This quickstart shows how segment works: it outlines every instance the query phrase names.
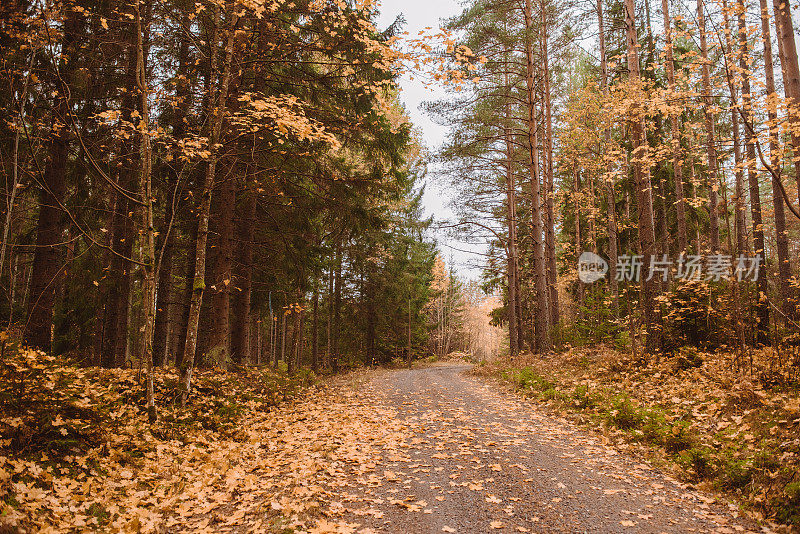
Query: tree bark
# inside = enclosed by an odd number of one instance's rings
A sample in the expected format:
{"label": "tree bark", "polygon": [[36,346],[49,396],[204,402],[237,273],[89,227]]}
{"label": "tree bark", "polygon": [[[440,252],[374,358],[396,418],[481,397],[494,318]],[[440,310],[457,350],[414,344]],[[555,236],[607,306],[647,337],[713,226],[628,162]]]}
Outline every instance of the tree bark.
{"label": "tree bark", "polygon": [[245,191],[237,222],[236,234],[239,238],[236,268],[234,279],[233,301],[234,323],[231,332],[231,356],[233,361],[240,364],[244,362],[250,351],[248,345],[248,329],[251,305],[253,254],[253,245],[256,211],[256,196],[254,191]]}
{"label": "tree bark", "polygon": [[229,356],[230,336],[230,300],[233,275],[232,270],[233,258],[234,215],[236,191],[236,181],[232,172],[228,172],[221,181],[216,201],[218,205],[217,214],[217,248],[213,265],[211,279],[215,289],[211,293],[210,303],[211,325],[207,354],[212,354],[221,362],[226,362]]}
{"label": "tree bark", "polygon": [[768,6],[766,0],[760,0],[760,6],[762,29],[762,42],[764,50],[765,87],[766,91],[768,119],[770,124],[770,165],[776,174],[770,173],[773,196],[773,203],[778,265],[778,287],[782,312],[784,316],[784,323],[796,320],[796,293],[792,288],[790,282],[793,278],[789,252],[784,201],[782,196],[780,179],[779,133],[777,129],[777,122],[776,95]]}
{"label": "tree bark", "polygon": [[[640,250],[644,260],[642,271],[642,301],[645,323],[647,329],[646,344],[646,351],[651,354],[661,350],[661,326],[658,320],[655,307],[655,292],[656,282],[655,277],[649,280],[649,261],[655,251],[655,239],[651,182],[649,166],[642,162],[644,154],[647,150],[643,119],[635,116],[632,127],[633,133],[633,154],[634,172],[638,198],[637,207],[639,223],[638,232]],[[625,0],[625,17],[628,67],[632,82],[637,85],[642,84],[637,50],[638,42],[635,20],[635,11],[634,0]]]}
{"label": "tree bark", "polygon": [[[742,163],[742,157],[740,143],[740,132],[737,89],[733,79],[730,79],[729,87],[731,108],[733,151],[735,167],[734,173],[735,179],[735,226],[737,249],[737,254],[743,254],[747,249],[745,204]],[[727,0],[723,0],[723,20],[726,44],[732,58],[738,56],[738,52],[734,53],[734,47],[732,41]],[[728,67],[726,75],[731,78],[730,70]]]}
{"label": "tree bark", "polygon": [[[671,140],[673,151],[673,171],[675,184],[678,242],[679,253],[685,253],[688,248],[685,198],[683,190],[682,155],[680,143],[681,138],[677,113],[670,112]],[[668,0],[662,0],[662,8],[665,32],[665,48],[668,85],[669,92],[673,98],[677,98],[674,61],[672,31],[672,23],[669,12]]]}
{"label": "tree bark", "polygon": [[[177,293],[173,286],[173,262],[177,238],[173,223],[173,230],[164,236],[161,264],[159,268],[158,289],[154,335],[154,362],[156,366],[164,365],[168,358],[168,350],[176,345],[169,342],[170,331],[176,328],[171,322],[174,317],[174,302]],[[186,121],[190,104],[191,92],[191,85],[188,80],[189,60],[189,38],[185,32],[181,32],[178,50],[178,65],[176,75],[176,98],[179,102],[173,107],[172,134],[175,141],[183,140],[186,135]],[[171,221],[176,221],[181,207],[189,210],[189,205],[182,203],[176,194],[181,184],[181,173],[167,169],[165,173],[166,182],[174,188],[168,187],[165,196],[165,231]],[[191,23],[187,11],[183,11],[182,22],[187,28]]]}
{"label": "tree bark", "polygon": [[[755,145],[756,141],[753,131],[752,101],[750,80],[748,38],[745,16],[746,5],[744,0],[738,0],[739,46],[739,61],[742,74],[742,114],[745,125],[745,135],[748,181],[749,187],[754,253],[761,257],[761,261],[766,263],[766,252],[763,225],[758,174],[756,168],[756,152]],[[767,269],[762,269],[756,282],[758,293],[756,306],[757,318],[757,342],[763,344],[768,343],[769,331],[769,303],[767,293]]]}
{"label": "tree bark", "polygon": [[800,70],[794,32],[790,3],[786,0],[773,0],[777,39],[779,50],[779,58],[781,62],[785,96],[791,103],[790,110],[788,118],[792,125],[791,141],[793,148],[798,197],[800,200],[800,134],[798,130],[800,126]]}
{"label": "tree bark", "polygon": [[[607,230],[609,242],[609,282],[614,298],[614,309],[616,315],[619,311],[619,292],[616,269],[618,261],[618,230],[616,208],[616,198],[610,164],[605,168],[609,176],[604,182],[608,215],[607,220]],[[597,0],[597,6],[599,29],[600,63],[601,71],[601,88],[604,95],[608,96],[608,70],[606,54],[604,17],[603,12],[603,0]],[[607,144],[611,143],[611,130],[607,127],[603,133]]]}
{"label": "tree bark", "polygon": [[52,114],[49,158],[42,173],[38,199],[39,212],[36,231],[36,244],[28,289],[29,297],[23,337],[27,345],[50,352],[54,309],[61,268],[59,245],[65,226],[65,217],[61,208],[66,191],[67,158],[70,144],[69,135],[69,87],[75,62],[73,57],[78,38],[79,22],[77,12],[68,9],[65,18],[61,46],[62,53],[54,77],[62,81],[56,87]]}
{"label": "tree bark", "polygon": [[[153,358],[155,367],[160,367],[164,365],[167,359],[167,351],[170,315],[170,306],[173,299],[173,285],[172,281],[173,271],[174,235],[167,235],[163,244],[163,249],[161,263],[159,267],[153,346]],[[173,216],[171,207],[172,203],[168,200],[165,216],[166,225]]]}
{"label": "tree bark", "polygon": [[710,77],[704,6],[704,0],[697,0],[697,13],[701,50],[703,106],[706,130],[706,144],[708,171],[710,238],[710,247],[712,252],[717,252],[719,248],[719,212],[717,191],[719,182],[718,177],[717,154],[715,144],[715,121],[711,110],[712,104],[712,93]]}
{"label": "tree bark", "polygon": [[550,80],[548,37],[549,27],[546,5],[543,0],[541,4],[542,18],[542,58],[544,95],[546,173],[545,185],[546,195],[545,201],[546,207],[545,241],[546,269],[550,317],[549,323],[551,328],[556,327],[560,322],[559,296],[558,295],[555,239],[554,175],[553,164],[554,151],[553,147],[552,108]]}
{"label": "tree bark", "polygon": [[[112,252],[108,253],[109,261],[104,280],[104,299],[105,306],[103,336],[101,344],[101,364],[107,368],[124,366],[127,358],[130,288],[133,264],[130,260],[133,256],[133,247],[135,239],[135,230],[133,218],[136,207],[126,192],[115,191],[114,211],[112,221]],[[120,151],[124,154],[120,159],[117,180],[120,189],[127,192],[135,190],[137,183],[137,179],[141,172],[141,160],[133,156],[136,150],[133,136],[128,140],[122,140]],[[136,86],[138,75],[138,61],[137,42],[132,30],[130,35],[131,40],[128,44],[126,79],[132,87]],[[133,116],[134,111],[138,112],[135,91],[129,90],[124,93],[121,104],[123,118],[130,123],[139,123]]]}
{"label": "tree bark", "polygon": [[[312,321],[312,357],[311,361],[312,369],[315,373],[319,371],[319,320],[319,296],[318,281],[315,278],[314,285]],[[374,342],[371,350],[374,357]]]}
{"label": "tree bark", "polygon": [[538,149],[538,126],[536,120],[536,91],[534,83],[535,74],[533,45],[530,33],[533,28],[532,9],[531,0],[525,0],[524,12],[526,33],[525,44],[526,74],[526,94],[528,141],[530,182],[531,188],[531,224],[532,260],[534,272],[534,283],[537,309],[535,313],[535,352],[540,353],[546,352],[550,349],[549,328],[550,313],[548,307],[548,293],[546,276],[545,253],[543,239],[543,221],[541,203],[541,192],[539,172]]}
{"label": "tree bark", "polygon": [[[223,71],[217,98],[209,98],[209,111],[207,115],[210,125],[208,164],[203,184],[198,225],[194,276],[188,321],[185,352],[180,371],[182,388],[181,402],[184,406],[189,394],[197,344],[197,333],[205,283],[205,258],[208,235],[208,224],[212,193],[218,156],[218,145],[226,109],[226,102],[231,75],[235,33],[237,18],[234,7],[229,4],[227,10],[230,16]],[[217,44],[219,40],[220,7],[215,7],[214,35],[211,58],[211,75],[216,76]]]}
{"label": "tree bark", "polygon": [[140,143],[139,193],[141,198],[140,214],[141,218],[142,248],[142,264],[144,275],[142,290],[142,302],[144,329],[143,352],[142,356],[146,367],[146,403],[149,422],[153,424],[157,417],[154,396],[154,374],[153,343],[155,314],[156,280],[155,235],[153,209],[152,170],[152,152],[149,128],[149,91],[146,80],[145,57],[143,42],[143,28],[140,10],[140,1],[136,0],[134,4],[137,52],[136,83],[140,98],[140,112],[142,123],[138,136]]}
{"label": "tree bark", "polygon": [[331,366],[334,373],[339,371],[339,362],[340,356],[339,352],[340,332],[340,318],[342,294],[342,240],[339,238],[336,245],[336,252],[334,282],[333,309],[333,313],[331,357]]}
{"label": "tree bark", "polygon": [[509,324],[510,357],[516,357],[519,351],[519,343],[517,310],[516,253],[516,210],[515,189],[513,169],[513,147],[510,129],[506,128],[505,132],[506,154],[506,215],[508,235],[507,254],[507,267],[508,299],[507,312]]}

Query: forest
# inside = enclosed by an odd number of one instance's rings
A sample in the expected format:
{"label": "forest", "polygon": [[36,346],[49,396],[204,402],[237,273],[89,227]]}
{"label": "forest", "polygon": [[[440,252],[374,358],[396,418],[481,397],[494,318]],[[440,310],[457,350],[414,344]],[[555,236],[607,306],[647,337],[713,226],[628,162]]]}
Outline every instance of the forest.
{"label": "forest", "polygon": [[[261,433],[303,421],[290,410],[320,379],[378,366],[413,367],[449,357],[491,364],[523,390],[555,384],[518,366],[531,360],[547,367],[572,356],[602,350],[614,361],[600,369],[614,385],[627,384],[631,370],[652,376],[667,363],[691,373],[713,360],[733,383],[746,379],[751,396],[772,398],[790,413],[773,414],[787,445],[779,452],[796,465],[798,444],[791,441],[800,369],[800,76],[794,15],[798,7],[782,0],[660,0],[468,0],[439,28],[408,35],[403,16],[387,27],[377,27],[380,4],[371,0],[11,0],[0,5],[0,151],[2,240],[0,244],[0,506],[1,526],[158,530],[179,506],[138,502],[122,509],[112,499],[130,499],[134,482],[159,487],[153,451],[182,451],[178,443],[211,443],[208,454],[230,467],[234,453],[257,458]],[[402,77],[415,76],[447,93],[423,103],[424,112],[449,132],[442,146],[429,146],[403,101]],[[762,517],[800,523],[800,486],[790,469],[782,471],[759,505]],[[480,277],[473,281],[444,259],[443,237],[480,247]],[[272,500],[269,527],[351,533],[291,514],[289,504]],[[424,195],[431,179],[451,193],[454,220],[426,213]],[[41,495],[70,491],[87,480],[80,520]],[[105,478],[120,471],[127,474],[117,492],[98,498]],[[109,453],[109,435],[141,452],[121,458]],[[350,425],[348,402],[321,394]],[[184,472],[174,478],[175,498],[188,493]],[[327,426],[301,432],[335,432],[336,421],[320,416]],[[309,400],[305,407],[317,416],[327,411]],[[703,460],[687,460],[699,480]],[[53,465],[65,476],[54,482]]]}
{"label": "forest", "polygon": [[[452,97],[427,103],[426,110],[451,132],[437,158],[458,194],[460,225],[482,224],[493,244],[483,277],[485,287],[503,291],[505,304],[495,317],[509,326],[511,355],[527,349],[541,354],[568,344],[608,343],[646,356],[673,352],[683,346],[736,351],[738,364],[751,347],[771,346],[781,353],[779,365],[790,379],[797,379],[799,214],[798,64],[792,12],[789,3],[702,1],[691,5],[648,2],[474,2],[446,24],[483,63],[469,91],[453,90]],[[588,252],[605,270],[590,280],[583,276]]]}
{"label": "forest", "polygon": [[159,2],[67,2],[13,2],[3,7],[3,165],[2,322],[13,338],[48,353],[69,355],[77,364],[109,368],[177,366],[188,395],[192,368],[281,362],[292,375],[299,366],[337,370],[354,362],[382,362],[428,349],[426,307],[435,296],[431,287],[436,251],[419,207],[426,161],[397,95],[395,58],[389,44],[397,28],[375,29],[369,4],[309,2],[299,4]]}

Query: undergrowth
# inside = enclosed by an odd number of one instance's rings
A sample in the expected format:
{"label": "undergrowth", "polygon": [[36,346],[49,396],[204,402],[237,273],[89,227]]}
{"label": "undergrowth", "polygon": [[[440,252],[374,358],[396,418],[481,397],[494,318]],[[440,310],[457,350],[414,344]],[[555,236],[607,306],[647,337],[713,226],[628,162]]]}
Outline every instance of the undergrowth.
{"label": "undergrowth", "polygon": [[[270,410],[312,384],[316,377],[308,370],[291,377],[278,374],[268,369],[243,369],[228,372],[218,369],[197,370],[193,377],[193,390],[185,409],[179,406],[179,378],[175,369],[157,369],[155,382],[159,419],[154,425],[147,424],[143,373],[136,369],[80,368],[65,360],[18,347],[3,337],[0,341],[0,476],[0,533],[13,528],[36,531],[36,525],[51,523],[57,510],[71,499],[66,493],[54,501],[48,501],[49,492],[95,481],[102,487],[103,477],[134,472],[166,450],[194,449],[196,445],[218,440],[234,443],[247,439],[247,426],[242,424],[242,418]],[[73,526],[79,531],[89,529],[110,530],[118,510],[109,510],[108,503],[84,502],[81,524]]]}
{"label": "undergrowth", "polygon": [[[669,465],[675,466],[686,481],[721,491],[741,501],[754,518],[800,526],[800,407],[797,384],[760,383],[756,377],[767,376],[765,372],[741,373],[734,371],[733,356],[725,353],[703,353],[695,349],[683,349],[658,361],[644,362],[613,350],[572,350],[560,354],[550,354],[540,359],[527,354],[512,361],[503,360],[476,367],[476,373],[498,376],[515,387],[520,394],[547,404],[563,412],[578,414],[581,421],[605,427],[609,433],[626,441],[644,445]],[[756,369],[759,357],[768,358],[770,354],[753,356]]]}

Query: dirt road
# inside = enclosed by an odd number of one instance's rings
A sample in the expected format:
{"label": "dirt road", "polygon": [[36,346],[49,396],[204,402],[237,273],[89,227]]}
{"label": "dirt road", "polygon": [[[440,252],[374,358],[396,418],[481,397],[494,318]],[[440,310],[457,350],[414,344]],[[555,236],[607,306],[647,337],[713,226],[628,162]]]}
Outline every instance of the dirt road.
{"label": "dirt road", "polygon": [[[331,489],[334,513],[354,526],[356,532],[434,533],[439,532],[479,533],[502,532],[744,532],[760,530],[754,524],[739,516],[734,506],[719,503],[711,496],[685,489],[675,481],[644,464],[601,443],[596,437],[564,420],[544,413],[533,405],[470,376],[466,365],[442,365],[427,368],[377,373],[357,385],[357,396],[390,411],[402,423],[406,437],[399,447],[382,453],[376,465],[350,465],[348,481]],[[374,427],[358,438],[369,443]]]}

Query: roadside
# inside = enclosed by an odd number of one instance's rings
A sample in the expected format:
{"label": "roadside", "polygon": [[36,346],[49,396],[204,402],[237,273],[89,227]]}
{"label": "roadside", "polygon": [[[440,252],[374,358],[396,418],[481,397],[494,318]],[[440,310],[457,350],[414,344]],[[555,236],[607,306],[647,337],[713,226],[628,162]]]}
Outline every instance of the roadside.
{"label": "roadside", "polygon": [[753,366],[737,374],[732,355],[685,350],[675,356],[646,364],[631,359],[629,355],[596,347],[537,357],[524,355],[514,360],[499,360],[476,367],[475,374],[502,379],[522,395],[561,414],[569,414],[573,421],[601,430],[622,449],[632,447],[655,463],[694,487],[721,492],[744,504],[747,513],[755,519],[800,525],[800,409],[796,387],[779,383],[765,389],[763,369],[768,369],[770,354],[755,352]]}

